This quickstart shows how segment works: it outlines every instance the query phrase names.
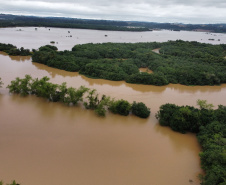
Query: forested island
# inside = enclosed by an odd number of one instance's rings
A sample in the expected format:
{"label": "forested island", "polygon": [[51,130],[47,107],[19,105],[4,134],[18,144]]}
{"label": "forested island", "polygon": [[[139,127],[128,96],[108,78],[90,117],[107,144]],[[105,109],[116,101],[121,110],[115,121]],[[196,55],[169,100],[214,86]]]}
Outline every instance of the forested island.
{"label": "forested island", "polygon": [[39,27],[48,27],[71,28],[89,29],[102,30],[125,31],[149,31],[153,30],[166,29],[174,31],[186,30],[191,31],[204,31],[211,32],[226,33],[226,24],[193,24],[171,23],[145,22],[137,21],[125,21],[105,20],[83,19],[76,18],[56,17],[44,17],[16,15],[4,14],[0,14],[0,27],[22,27],[26,26]]}
{"label": "forested island", "polygon": [[202,152],[199,154],[201,159],[201,168],[205,171],[205,175],[200,177],[203,185],[226,185],[226,106],[221,105],[220,104],[216,110],[213,109],[213,105],[208,103],[204,100],[198,100],[197,103],[200,108],[198,109],[194,107],[190,106],[178,106],[174,104],[166,104],[161,106],[159,111],[156,115],[159,121],[162,126],[169,126],[175,131],[183,133],[187,132],[191,132],[196,134],[199,142],[202,147]]}
{"label": "forested island", "polygon": [[[214,45],[201,43],[193,41],[193,42],[179,40],[175,41],[170,41],[162,43],[155,42],[145,43],[114,43],[92,44],[75,45],[71,51],[58,51],[57,47],[52,45],[41,46],[37,51],[33,49],[32,52],[26,49],[22,48],[19,49],[10,44],[0,44],[0,51],[4,51],[10,55],[32,55],[32,61],[50,66],[51,67],[73,72],[77,72],[91,78],[98,78],[116,81],[124,80],[128,83],[162,86],[170,83],[174,84],[193,85],[218,85],[226,83],[226,44]],[[146,68],[152,71],[153,73],[140,72],[138,68]],[[160,54],[155,53],[151,50],[159,48]]]}
{"label": "forested island", "polygon": [[[75,71],[92,78],[99,78],[116,81],[124,80],[129,83],[131,83],[162,86],[170,83],[188,85],[218,85],[226,82],[226,59],[224,58],[226,55],[226,44],[218,45],[204,44],[196,42],[188,42],[179,40],[177,41],[171,41],[163,43],[151,42],[153,43],[113,43],[93,44],[75,45],[72,49],[72,51],[57,51],[56,46],[48,46],[40,47],[38,51],[34,51],[32,57],[32,61],[44,64],[52,67],[69,71]],[[147,68],[154,72],[151,74],[139,71],[139,68]],[[156,54],[152,50],[160,47],[160,54]]]}

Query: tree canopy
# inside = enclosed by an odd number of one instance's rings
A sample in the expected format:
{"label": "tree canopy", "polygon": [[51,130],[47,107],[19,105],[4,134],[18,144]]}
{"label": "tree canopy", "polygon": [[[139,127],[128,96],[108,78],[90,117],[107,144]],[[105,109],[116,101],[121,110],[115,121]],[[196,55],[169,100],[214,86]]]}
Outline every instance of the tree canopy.
{"label": "tree canopy", "polygon": [[221,185],[226,184],[226,106],[220,105],[214,111],[212,104],[207,104],[206,100],[198,100],[197,103],[200,107],[200,109],[195,108],[191,106],[179,106],[172,104],[166,104],[161,106],[156,116],[162,126],[169,126],[174,130],[183,133],[188,132],[192,132],[197,134],[198,140],[202,147],[202,151],[200,153],[201,162],[201,166],[205,172],[205,176],[201,176],[202,185]]}
{"label": "tree canopy", "polygon": [[[175,84],[194,85],[218,85],[226,83],[226,44],[215,45],[177,40],[178,41],[170,41],[162,43],[153,42],[149,43],[114,43],[92,44],[92,43],[74,46],[71,51],[58,51],[57,47],[49,45],[40,47],[39,50],[32,50],[32,52],[23,48],[18,49],[14,46],[9,44],[0,44],[0,51],[4,51],[13,55],[28,55],[32,54],[32,61],[35,62],[44,64],[48,66],[73,72],[77,72],[91,78],[98,78],[116,81],[124,80],[128,83],[163,86],[171,83]],[[152,71],[153,73],[140,72],[138,68],[146,68]],[[154,53],[152,50],[160,47],[160,54]]]}
{"label": "tree canopy", "polygon": [[[170,41],[163,43],[158,43],[154,42],[150,43],[114,43],[92,44],[75,45],[72,49],[72,51],[57,51],[46,46],[40,48],[39,51],[34,52],[32,58],[33,62],[37,62],[45,64],[49,66],[70,71],[76,71],[89,77],[94,78],[100,78],[117,81],[124,80],[129,83],[152,85],[166,85],[170,83],[189,85],[218,85],[226,82],[226,59],[223,57],[226,56],[226,45],[218,45],[204,44],[196,42],[188,42],[179,40],[177,41]],[[149,74],[138,70],[142,67],[147,68],[153,71],[153,73]],[[160,48],[160,55],[151,51],[156,48]],[[47,48],[44,51],[43,48]]]}

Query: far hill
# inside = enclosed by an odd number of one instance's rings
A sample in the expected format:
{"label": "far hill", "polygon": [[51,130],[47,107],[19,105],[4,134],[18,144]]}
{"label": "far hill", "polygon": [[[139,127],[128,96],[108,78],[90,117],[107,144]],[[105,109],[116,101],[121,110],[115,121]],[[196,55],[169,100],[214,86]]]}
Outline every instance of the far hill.
{"label": "far hill", "polygon": [[166,29],[176,31],[184,30],[191,31],[215,32],[222,33],[226,33],[226,24],[194,24],[172,23],[164,23],[150,22],[128,21],[102,20],[88,19],[69,18],[63,17],[47,17],[25,16],[21,15],[21,16],[16,15],[4,14],[0,14],[0,27],[21,27],[25,26],[44,27],[51,27],[70,28],[91,29],[102,30],[125,31],[149,31],[153,30]]}

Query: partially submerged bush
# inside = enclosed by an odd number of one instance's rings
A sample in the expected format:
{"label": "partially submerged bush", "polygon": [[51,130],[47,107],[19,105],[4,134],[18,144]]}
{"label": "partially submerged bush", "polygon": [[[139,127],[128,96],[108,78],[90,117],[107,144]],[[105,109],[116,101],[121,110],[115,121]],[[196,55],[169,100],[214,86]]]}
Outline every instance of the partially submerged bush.
{"label": "partially submerged bush", "polygon": [[137,116],[142,118],[146,118],[149,117],[150,113],[150,110],[144,103],[140,102],[139,103],[133,102],[132,107],[132,113]]}
{"label": "partially submerged bush", "polygon": [[[95,89],[90,89],[83,86],[79,87],[78,89],[71,87],[68,88],[65,82],[60,85],[49,82],[49,78],[46,76],[40,79],[34,79],[29,75],[25,75],[25,78],[23,79],[17,77],[15,80],[11,81],[11,84],[7,86],[10,93],[15,93],[20,94],[24,96],[31,94],[35,95],[39,97],[45,98],[53,102],[60,102],[64,103],[68,105],[75,105],[79,102],[83,103],[86,109],[90,109],[94,110],[97,115],[101,116],[105,116],[108,109],[113,113],[122,115],[127,116],[131,111],[135,115],[142,118],[147,118],[150,114],[150,109],[146,107],[143,103],[138,103],[134,102],[132,106],[128,101],[124,100],[115,100],[110,98],[109,96],[103,95],[99,99],[99,96]],[[88,93],[84,101],[83,95]]]}

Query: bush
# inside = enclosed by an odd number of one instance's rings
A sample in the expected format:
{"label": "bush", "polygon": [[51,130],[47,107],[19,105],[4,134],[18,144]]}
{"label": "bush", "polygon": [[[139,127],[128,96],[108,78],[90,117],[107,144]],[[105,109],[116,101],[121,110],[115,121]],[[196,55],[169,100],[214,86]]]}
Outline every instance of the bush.
{"label": "bush", "polygon": [[150,109],[148,108],[147,107],[144,103],[140,102],[139,103],[133,102],[132,107],[132,113],[137,116],[142,118],[146,118],[149,117],[150,113]]}
{"label": "bush", "polygon": [[124,100],[119,100],[115,101],[112,101],[112,102],[109,108],[110,110],[111,111],[116,114],[118,114],[126,116],[128,115],[131,109],[131,105],[128,101]]}

